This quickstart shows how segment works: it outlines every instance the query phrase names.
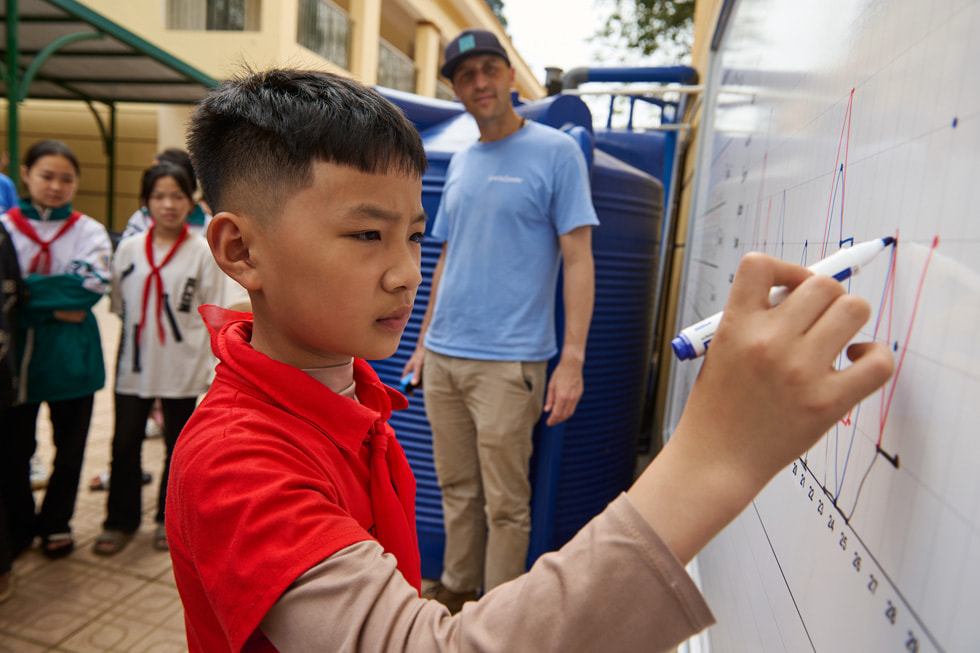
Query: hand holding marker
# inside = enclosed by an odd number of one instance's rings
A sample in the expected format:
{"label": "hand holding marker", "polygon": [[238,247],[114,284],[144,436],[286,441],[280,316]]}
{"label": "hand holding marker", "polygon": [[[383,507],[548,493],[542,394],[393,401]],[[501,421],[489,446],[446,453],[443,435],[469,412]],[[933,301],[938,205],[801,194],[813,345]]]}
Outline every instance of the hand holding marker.
{"label": "hand holding marker", "polygon": [[[883,250],[894,243],[894,238],[887,237],[861,243],[839,251],[809,267],[814,274],[830,276],[841,282],[855,274]],[[671,342],[671,346],[679,360],[687,360],[699,357],[704,354],[721,320],[722,312],[718,313],[682,330]],[[769,297],[771,305],[775,306],[784,300],[791,291],[784,286],[772,288]]]}

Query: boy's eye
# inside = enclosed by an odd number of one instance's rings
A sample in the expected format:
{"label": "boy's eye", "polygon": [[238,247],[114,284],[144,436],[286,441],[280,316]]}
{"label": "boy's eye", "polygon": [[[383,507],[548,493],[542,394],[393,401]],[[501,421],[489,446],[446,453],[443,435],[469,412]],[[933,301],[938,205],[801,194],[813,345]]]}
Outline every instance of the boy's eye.
{"label": "boy's eye", "polygon": [[425,241],[425,236],[423,232],[417,232],[410,237],[411,241],[421,244]]}
{"label": "boy's eye", "polygon": [[375,241],[381,239],[381,235],[379,231],[367,231],[365,232],[361,232],[353,235],[355,238],[367,241]]}

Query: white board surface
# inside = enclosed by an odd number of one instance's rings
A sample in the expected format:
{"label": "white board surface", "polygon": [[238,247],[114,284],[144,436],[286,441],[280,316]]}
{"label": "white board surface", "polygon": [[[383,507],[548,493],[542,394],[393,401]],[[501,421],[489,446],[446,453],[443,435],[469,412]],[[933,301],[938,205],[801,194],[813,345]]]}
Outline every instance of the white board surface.
{"label": "white board surface", "polygon": [[[853,410],[800,459],[777,476],[757,500],[698,557],[700,581],[719,622],[699,643],[712,651],[980,651],[980,293],[980,3],[976,0],[743,0],[735,4],[709,72],[678,326],[689,325],[722,309],[739,260],[747,251],[760,251],[807,266],[848,244],[888,236],[899,239],[892,256],[883,255],[847,283],[848,290],[872,303],[872,318],[858,338],[888,342],[898,366],[892,381]],[[666,435],[674,428],[701,362],[673,363]]]}

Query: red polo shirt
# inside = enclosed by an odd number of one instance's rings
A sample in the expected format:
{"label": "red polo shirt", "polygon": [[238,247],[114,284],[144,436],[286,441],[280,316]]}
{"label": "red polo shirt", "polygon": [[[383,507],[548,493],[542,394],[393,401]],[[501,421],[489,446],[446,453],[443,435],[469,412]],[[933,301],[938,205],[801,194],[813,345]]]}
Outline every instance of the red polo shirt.
{"label": "red polo shirt", "polygon": [[301,370],[273,360],[250,347],[251,316],[208,306],[200,308],[212,334],[212,349],[220,361],[212,387],[181,433],[172,458],[166,509],[166,521],[174,574],[184,608],[189,651],[208,651],[274,650],[257,628],[270,607],[298,576],[334,553],[354,543],[373,538],[396,558],[399,571],[418,589],[420,582],[420,566],[415,524],[415,481],[403,452],[387,422],[391,410],[408,407],[404,396],[382,384],[366,361],[354,359],[357,401],[339,396]]}

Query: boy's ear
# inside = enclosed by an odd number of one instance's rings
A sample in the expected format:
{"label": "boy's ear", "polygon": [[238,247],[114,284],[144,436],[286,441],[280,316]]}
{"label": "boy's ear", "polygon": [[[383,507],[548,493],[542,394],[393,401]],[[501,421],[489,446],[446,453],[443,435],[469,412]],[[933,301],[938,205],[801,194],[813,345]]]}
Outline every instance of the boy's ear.
{"label": "boy's ear", "polygon": [[256,225],[247,218],[231,212],[220,212],[211,219],[207,231],[207,239],[217,265],[229,276],[247,290],[259,290],[261,286],[256,268],[252,261],[249,246],[255,234]]}

